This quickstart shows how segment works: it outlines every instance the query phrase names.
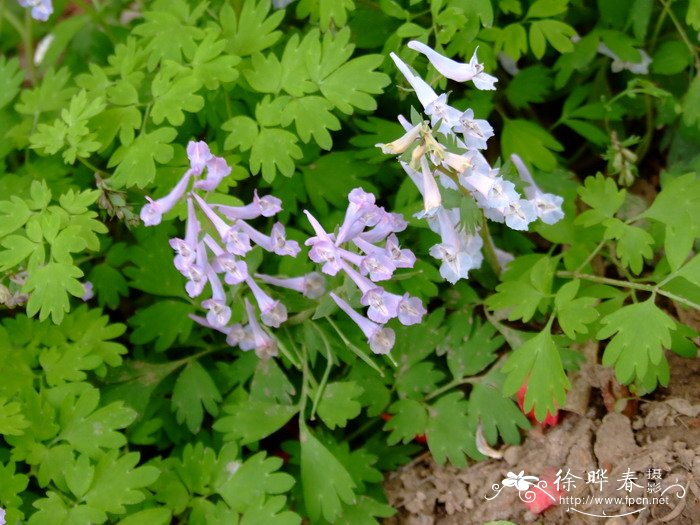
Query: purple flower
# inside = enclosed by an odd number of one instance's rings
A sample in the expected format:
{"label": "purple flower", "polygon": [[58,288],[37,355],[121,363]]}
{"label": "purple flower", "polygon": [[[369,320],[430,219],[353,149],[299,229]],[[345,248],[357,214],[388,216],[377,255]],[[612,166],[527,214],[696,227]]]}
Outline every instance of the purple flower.
{"label": "purple flower", "polygon": [[155,201],[150,197],[146,197],[148,204],[144,205],[140,213],[140,217],[146,226],[152,226],[160,224],[162,219],[162,215],[171,210],[184,194],[192,172],[188,170],[174,187],[169,194]]}
{"label": "purple flower", "polygon": [[398,306],[398,318],[401,323],[408,326],[420,323],[427,312],[419,298],[409,296],[407,292],[400,300]]}
{"label": "purple flower", "polygon": [[380,208],[381,215],[379,220],[373,228],[358,235],[368,242],[375,243],[384,240],[389,234],[402,231],[406,229],[407,223],[401,214],[386,212],[384,208]]}
{"label": "purple flower", "polygon": [[459,63],[440,54],[428,46],[418,41],[409,41],[408,47],[425,55],[438,72],[445,77],[460,82],[465,82],[471,80],[478,89],[483,90],[495,90],[494,84],[499,80],[494,77],[485,73],[483,65],[478,62],[477,53],[476,49],[469,63]]}
{"label": "purple flower", "polygon": [[286,232],[284,226],[278,222],[273,227],[270,236],[266,236],[243,221],[238,221],[237,223],[241,230],[244,231],[253,242],[269,252],[273,252],[279,255],[296,257],[300,250],[299,244],[295,241],[288,241],[286,238]]}
{"label": "purple flower", "polygon": [[87,281],[83,284],[84,290],[84,292],[82,297],[80,298],[85,302],[86,302],[90,300],[94,297],[94,286],[92,282],[91,281]]}
{"label": "purple flower", "polygon": [[[50,16],[53,12],[52,0],[18,0],[20,5],[26,8],[31,6],[31,15],[35,20],[42,21],[47,21]],[[3,512],[3,524],[4,522],[4,510]]]}
{"label": "purple flower", "polygon": [[6,513],[5,509],[1,508],[0,509],[0,525],[5,525],[6,521]]}
{"label": "purple flower", "polygon": [[196,175],[200,175],[209,161],[213,158],[208,145],[203,141],[190,141],[187,146],[186,152],[190,163],[192,173]]}
{"label": "purple flower", "polygon": [[215,205],[220,212],[229,219],[234,220],[238,219],[247,220],[257,218],[261,216],[268,217],[274,216],[282,210],[281,205],[281,200],[273,196],[258,197],[257,190],[254,193],[254,198],[253,202],[245,206],[238,207],[221,205]]}
{"label": "purple flower", "polygon": [[210,158],[206,164],[207,170],[207,174],[205,180],[199,180],[194,183],[194,187],[200,189],[207,191],[212,191],[220,184],[223,179],[231,173],[232,169],[223,158],[214,156]]}
{"label": "purple flower", "polygon": [[174,260],[175,267],[181,272],[187,267],[194,263],[200,229],[200,224],[196,217],[193,203],[191,198],[187,198],[187,208],[188,212],[185,239],[173,238],[169,241],[170,246],[176,251],[177,255]]}
{"label": "purple flower", "polygon": [[243,261],[239,260],[232,254],[224,251],[208,233],[203,240],[215,256],[211,266],[216,273],[225,273],[224,280],[227,284],[234,285],[238,284],[244,281],[248,276],[247,264]]}
{"label": "purple flower", "polygon": [[246,223],[237,222],[232,226],[223,221],[205,201],[194,193],[194,197],[202,210],[212,223],[225,245],[227,251],[236,255],[244,255],[252,249],[249,236],[241,230],[240,225]]}
{"label": "purple flower", "polygon": [[375,196],[366,192],[361,188],[354,188],[348,196],[349,203],[343,223],[340,228],[336,240],[336,245],[340,245],[360,234],[366,226],[373,226],[377,224],[382,217],[382,213],[379,207],[375,203]]}
{"label": "purple flower", "polygon": [[377,354],[386,354],[390,352],[394,345],[395,341],[395,335],[394,331],[370,320],[358,313],[331,291],[330,295],[336,303],[359,327],[367,339],[371,350]]}
{"label": "purple flower", "polygon": [[332,237],[327,233],[311,213],[306,210],[303,210],[317,235],[310,238],[305,241],[305,245],[310,246],[309,257],[311,260],[319,264],[323,264],[322,269],[323,273],[330,275],[336,275],[340,269],[340,265],[341,259],[340,250],[335,244]]}
{"label": "purple flower", "polygon": [[412,251],[408,249],[401,249],[396,235],[392,233],[387,238],[385,246],[385,254],[389,257],[396,268],[413,268],[416,258]]}
{"label": "purple flower", "polygon": [[202,292],[207,281],[206,274],[206,270],[208,265],[206,255],[206,250],[202,241],[197,246],[195,257],[195,263],[185,267],[181,273],[188,279],[185,288],[189,296],[193,298],[199,296]]}
{"label": "purple flower", "polygon": [[367,255],[362,258],[359,267],[363,275],[369,274],[371,280],[377,282],[391,279],[396,268],[394,261],[385,254],[378,251]]}
{"label": "purple flower", "polygon": [[[429,254],[442,262],[440,269],[440,275],[449,282],[453,284],[463,278],[468,278],[468,272],[480,265],[466,248],[463,244],[463,240],[447,210],[440,210],[436,215],[438,222],[437,228],[442,242],[431,247]],[[459,219],[457,210],[457,220]]]}
{"label": "purple flower", "polygon": [[325,292],[325,280],[322,275],[316,272],[312,272],[300,277],[286,278],[282,278],[261,274],[255,274],[255,277],[268,284],[296,291],[302,294],[309,299],[316,299],[322,296]]}
{"label": "purple flower", "polygon": [[383,324],[398,316],[398,304],[402,297],[388,292],[368,279],[362,276],[354,270],[348,265],[344,263],[343,268],[345,272],[358,287],[363,294],[360,302],[364,306],[368,306],[368,317],[373,321]]}
{"label": "purple flower", "polygon": [[227,324],[231,317],[231,310],[226,304],[226,296],[223,287],[219,278],[211,266],[207,266],[206,275],[212,289],[212,297],[202,302],[202,306],[208,310],[206,318],[209,323],[213,326],[219,327],[223,327]]}
{"label": "purple flower", "polygon": [[242,350],[247,350],[254,349],[257,356],[262,359],[268,359],[278,354],[278,346],[276,340],[271,337],[258,323],[255,314],[254,308],[247,299],[244,299],[248,320],[248,329],[251,335],[247,335],[238,343]]}
{"label": "purple flower", "polygon": [[264,324],[271,327],[278,328],[282,323],[286,321],[288,317],[286,307],[279,301],[274,300],[263,291],[254,280],[249,277],[246,282],[253,293],[261,313],[261,319]]}

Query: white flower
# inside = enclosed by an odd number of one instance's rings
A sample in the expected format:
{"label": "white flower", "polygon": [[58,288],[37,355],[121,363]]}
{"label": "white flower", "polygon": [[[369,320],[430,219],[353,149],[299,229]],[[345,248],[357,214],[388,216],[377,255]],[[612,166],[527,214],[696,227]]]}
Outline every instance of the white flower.
{"label": "white flower", "polygon": [[641,57],[641,61],[633,63],[625,61],[613,52],[611,49],[601,42],[598,46],[598,52],[613,59],[611,66],[611,71],[616,73],[625,70],[627,70],[635,74],[644,75],[648,74],[648,68],[652,61],[651,57],[642,49],[637,49]]}
{"label": "white flower", "polygon": [[557,195],[542,192],[535,182],[529,170],[520,157],[516,154],[512,154],[511,159],[523,181],[528,185],[525,189],[525,194],[533,205],[537,215],[545,224],[554,224],[563,218],[564,214],[561,207],[563,203],[563,198]]}
{"label": "white flower", "polygon": [[422,156],[421,161],[422,183],[423,192],[422,190],[424,202],[424,211],[417,215],[418,218],[422,218],[432,216],[440,207],[442,203],[442,198],[435,177],[431,171],[426,158]]}
{"label": "white flower", "polygon": [[422,124],[418,124],[410,129],[401,137],[387,144],[376,144],[375,146],[381,148],[383,154],[400,154],[405,152],[419,137],[422,128]]}
{"label": "white flower", "polygon": [[494,131],[491,125],[486,120],[480,119],[474,119],[474,113],[472,109],[468,109],[459,116],[457,123],[453,128],[455,132],[463,134],[465,143],[469,148],[483,149],[487,149],[487,140],[494,135]]}
{"label": "white flower", "polygon": [[499,80],[494,77],[485,73],[483,64],[478,62],[477,53],[478,47],[475,51],[469,63],[459,63],[440,54],[428,46],[418,41],[412,41],[408,43],[408,47],[425,55],[438,72],[447,78],[460,82],[465,82],[471,80],[478,89],[483,90],[495,90],[494,84]]}

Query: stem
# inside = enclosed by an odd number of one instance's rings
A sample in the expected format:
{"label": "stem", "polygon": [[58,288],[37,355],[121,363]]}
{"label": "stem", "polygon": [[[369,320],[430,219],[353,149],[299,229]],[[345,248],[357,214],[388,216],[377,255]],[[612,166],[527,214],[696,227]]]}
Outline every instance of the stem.
{"label": "stem", "polygon": [[0,15],[8,21],[15,29],[20,36],[23,41],[24,39],[24,28],[20,20],[5,6],[4,1],[0,5],[0,9],[2,9]]}
{"label": "stem", "polygon": [[276,337],[277,342],[280,352],[297,370],[301,370],[302,366],[294,359],[289,351],[286,347],[282,342],[280,338]]}
{"label": "stem", "polygon": [[661,295],[674,301],[695,309],[700,311],[700,305],[682,297],[667,291],[660,289],[659,285],[649,285],[638,283],[634,283],[622,280],[608,278],[587,274],[583,274],[576,272],[558,271],[556,276],[571,278],[576,278],[593,282],[635,290],[639,290]]}
{"label": "stem", "polygon": [[339,328],[330,317],[326,317],[326,319],[336,332],[339,336],[343,342],[354,354],[361,359],[372,368],[379,373],[381,377],[384,377],[384,372],[379,368],[377,364],[351,342]]}
{"label": "stem", "polygon": [[83,158],[79,157],[76,157],[78,161],[89,169],[95,172],[100,174],[109,175],[107,172],[97,167],[89,161]]}
{"label": "stem", "polygon": [[689,49],[695,60],[695,65],[696,69],[700,69],[700,58],[696,49],[694,45],[693,45],[683,27],[672,10],[669,4],[664,0],[659,0],[659,1],[667,12],[677,30],[681,38]]}
{"label": "stem", "polygon": [[602,248],[603,248],[607,241],[606,240],[602,240],[588,256],[574,271],[573,273],[578,273],[588,264],[589,264]]}
{"label": "stem", "polygon": [[34,62],[34,52],[32,34],[32,25],[31,10],[26,8],[25,13],[25,19],[23,36],[25,51],[25,58],[30,84],[34,85],[36,81],[36,74]]}
{"label": "stem", "polygon": [[317,325],[316,323],[310,323],[318,332],[324,344],[327,355],[327,361],[326,368],[322,377],[321,381],[318,386],[316,394],[313,401],[310,417],[312,421],[315,419],[315,414],[329,378],[330,372],[334,363],[329,342],[325,334]]}
{"label": "stem", "polygon": [[498,279],[500,279],[501,271],[501,267],[495,250],[495,246],[489,230],[488,223],[486,217],[482,214],[482,225],[480,230],[480,234],[483,240],[483,250],[485,259]]}
{"label": "stem", "polygon": [[436,397],[453,388],[466,384],[474,384],[479,382],[478,378],[470,378],[455,379],[451,381],[427,395],[423,400],[428,401]]}

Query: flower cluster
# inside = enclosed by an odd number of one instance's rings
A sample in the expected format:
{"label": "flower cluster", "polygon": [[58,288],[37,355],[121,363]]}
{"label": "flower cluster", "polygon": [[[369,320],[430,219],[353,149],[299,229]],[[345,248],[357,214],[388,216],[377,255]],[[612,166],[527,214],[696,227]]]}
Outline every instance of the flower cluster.
{"label": "flower cluster", "polygon": [[[493,168],[480,151],[486,149],[488,139],[494,135],[493,127],[484,119],[476,119],[472,109],[460,110],[448,105],[446,93],[438,95],[428,83],[415,73],[395,54],[391,52],[391,57],[400,71],[414,90],[428,120],[411,124],[400,115],[399,120],[407,133],[390,144],[378,144],[386,154],[403,155],[401,165],[419,190],[423,198],[424,208],[416,217],[427,219],[429,226],[441,236],[441,241],[430,250],[431,255],[442,262],[440,274],[452,284],[461,278],[467,278],[469,270],[480,267],[483,259],[481,252],[483,242],[478,235],[468,233],[461,222],[459,208],[446,209],[443,205],[443,190],[457,190],[472,198],[488,219],[505,224],[514,230],[527,230],[530,223],[538,219],[550,225],[562,218],[561,197],[543,192],[537,187],[523,162],[515,155],[512,159],[525,185],[525,199],[519,194],[514,183],[502,177],[498,168]],[[413,40],[408,47],[426,56],[438,72],[449,79],[461,82],[471,81],[479,90],[493,90],[498,79],[485,73],[475,51],[469,63],[460,63],[443,56],[424,44]]]}
{"label": "flower cluster", "polygon": [[31,8],[31,17],[40,21],[47,21],[50,16],[53,12],[52,0],[18,0],[20,5],[25,8]]}
{"label": "flower cluster", "polygon": [[336,234],[327,232],[310,212],[305,212],[316,234],[304,243],[310,247],[309,256],[315,263],[322,264],[322,271],[330,276],[342,272],[358,287],[361,294],[360,304],[367,307],[367,317],[357,312],[346,302],[334,293],[330,294],[334,301],[358,326],[367,338],[371,350],[378,354],[387,354],[394,345],[395,335],[392,329],[384,326],[390,319],[397,318],[404,326],[420,323],[426,311],[419,299],[406,294],[402,296],[389,292],[376,283],[390,279],[397,268],[412,268],[415,262],[415,256],[410,250],[402,249],[395,234],[404,230],[408,225],[400,214],[391,213],[376,204],[374,195],[366,192],[360,188],[355,188],[348,196],[349,204],[342,224]]}
{"label": "flower cluster", "polygon": [[[198,297],[209,287],[211,295],[200,304],[207,310],[206,318],[193,316],[194,320],[205,326],[226,334],[228,343],[245,351],[253,350],[263,359],[277,354],[277,341],[264,327],[278,328],[288,317],[284,304],[268,295],[256,281],[299,291],[309,297],[317,297],[323,293],[324,281],[320,275],[313,273],[302,277],[287,279],[249,273],[244,257],[256,245],[266,251],[282,256],[296,257],[300,250],[299,243],[287,239],[284,226],[278,222],[274,224],[270,234],[266,235],[250,225],[248,221],[261,217],[272,217],[281,211],[281,201],[273,196],[259,197],[256,191],[252,203],[239,207],[208,203],[196,190],[213,191],[232,170],[223,158],[213,156],[206,142],[189,142],[187,149],[190,167],[168,195],[156,200],[147,197],[148,202],[141,211],[141,218],[147,226],[159,224],[165,214],[185,197],[187,208],[187,217],[185,237],[171,239],[170,244],[175,252],[174,265],[187,280],[185,288],[190,297]],[[232,315],[229,301],[233,295],[228,293],[225,285],[236,287],[244,284],[251,293],[259,311],[259,321],[254,307],[248,298],[244,298],[247,323],[229,325]],[[233,288],[234,294],[240,292],[240,288]],[[203,227],[200,218],[209,224]]]}

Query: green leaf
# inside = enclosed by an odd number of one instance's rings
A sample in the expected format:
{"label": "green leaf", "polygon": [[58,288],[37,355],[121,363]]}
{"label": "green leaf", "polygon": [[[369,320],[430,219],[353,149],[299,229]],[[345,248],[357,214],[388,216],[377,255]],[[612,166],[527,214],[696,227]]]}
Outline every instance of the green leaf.
{"label": "green leaf", "polygon": [[126,505],[135,505],[146,499],[147,494],[143,489],[155,482],[159,475],[159,470],[152,466],[144,466],[136,467],[141,456],[136,452],[130,452],[120,456],[118,451],[110,450],[102,456],[95,467],[93,483],[83,499],[91,507],[113,514],[126,514]]}
{"label": "green leaf", "polygon": [[698,73],[690,85],[682,101],[682,110],[681,114],[684,122],[686,125],[691,127],[700,125],[700,73]]}
{"label": "green leaf", "polygon": [[675,329],[675,324],[671,318],[654,304],[654,300],[653,296],[644,302],[627,305],[603,318],[601,322],[603,326],[595,336],[600,340],[613,336],[606,346],[602,363],[606,366],[615,367],[616,376],[621,383],[628,384],[636,380],[642,380],[650,369],[658,366],[661,362],[666,360],[663,349],[671,347],[671,331]]}
{"label": "green leaf", "polygon": [[642,271],[644,263],[644,259],[651,259],[654,254],[652,247],[654,243],[653,237],[647,232],[641,228],[629,225],[616,218],[613,218],[604,220],[603,224],[606,228],[604,238],[609,240],[613,239],[617,240],[616,251],[622,265],[631,269],[632,273],[637,275]]}
{"label": "green leaf", "polygon": [[271,6],[270,2],[263,0],[258,2],[250,1],[242,3],[242,7],[238,15],[230,5],[225,4],[221,11],[221,24],[224,36],[228,39],[228,51],[236,55],[243,56],[251,55],[269,47],[276,43],[282,35],[281,31],[276,30],[284,17],[284,10],[277,10],[268,17]]}
{"label": "green leaf", "polygon": [[237,116],[228,120],[222,125],[222,129],[230,132],[225,141],[224,148],[227,150],[238,148],[242,151],[246,151],[252,147],[255,143],[259,132],[257,123],[252,118],[245,116]]}
{"label": "green leaf", "polygon": [[0,271],[6,271],[12,269],[18,265],[33,253],[42,247],[23,236],[19,235],[9,235],[0,242],[4,250],[0,251]]}
{"label": "green leaf", "polygon": [[469,422],[467,415],[469,404],[464,400],[462,392],[453,392],[439,398],[428,410],[429,415],[426,430],[427,443],[435,461],[439,464],[444,464],[447,459],[455,466],[459,468],[466,466],[465,453],[473,449],[468,432]]}
{"label": "green leaf", "polygon": [[302,158],[302,151],[297,145],[297,136],[285,130],[278,128],[262,128],[252,147],[250,158],[250,166],[252,174],[262,173],[263,178],[268,182],[272,182],[278,171],[284,176],[291,177],[295,169],[295,160]]}
{"label": "green leaf", "polygon": [[281,494],[289,491],[295,482],[292,476],[279,470],[283,463],[282,459],[277,457],[266,457],[265,452],[259,452],[251,457],[241,464],[237,462],[233,465],[229,464],[229,475],[222,485],[218,486],[216,490],[231,508],[239,513],[244,511],[259,498],[266,494]]}
{"label": "green leaf", "polygon": [[116,309],[120,302],[120,298],[128,296],[128,286],[126,280],[120,271],[105,263],[93,266],[87,279],[93,284],[97,297],[99,306],[107,306],[112,309]]}
{"label": "green leaf", "polygon": [[181,301],[169,300],[161,300],[146,308],[138,311],[128,322],[135,328],[130,337],[131,342],[137,344],[143,344],[154,341],[156,342],[155,347],[156,352],[161,352],[172,346],[177,339],[181,344],[186,341],[193,327],[193,322],[188,315],[195,312],[192,305]]}
{"label": "green leaf", "polygon": [[21,85],[24,79],[24,73],[19,63],[18,59],[14,57],[8,60],[5,56],[0,56],[0,109],[9,104],[20,91]]}
{"label": "green leaf", "polygon": [[70,311],[69,294],[80,298],[84,293],[84,286],[76,279],[83,276],[83,272],[71,264],[51,262],[45,265],[32,269],[22,290],[30,294],[27,306],[27,315],[32,316],[39,312],[39,320],[44,320],[51,316],[52,321],[56,324],[60,324],[66,312]]}
{"label": "green leaf", "polygon": [[230,415],[219,418],[214,425],[215,430],[226,434],[224,439],[240,441],[241,445],[257,442],[272,434],[284,426],[297,412],[298,408],[292,405],[284,405],[250,399],[247,399],[232,405],[225,405],[224,412]]}
{"label": "green leaf", "polygon": [[665,224],[665,239],[664,244],[666,255],[672,270],[677,270],[687,258],[692,249],[694,240],[700,236],[700,220],[696,212],[700,204],[700,180],[695,173],[690,173],[672,179],[665,183],[662,189],[650,207],[645,211],[644,216]]}
{"label": "green leaf", "polygon": [[302,521],[301,517],[293,512],[285,509],[286,498],[282,496],[277,496],[267,499],[259,498],[250,505],[241,518],[240,525],[256,525],[260,524],[271,525],[300,525]]}
{"label": "green leaf", "polygon": [[542,18],[553,17],[565,12],[568,7],[568,0],[536,0],[529,8],[526,15],[526,18]]}
{"label": "green leaf", "polygon": [[505,91],[506,96],[513,106],[517,108],[523,108],[532,103],[537,103],[544,102],[545,98],[552,89],[552,81],[550,70],[540,65],[523,68],[512,80],[508,85]]}
{"label": "green leaf", "polygon": [[496,334],[498,330],[489,322],[481,323],[476,319],[472,325],[471,331],[458,342],[449,344],[447,352],[447,360],[448,366],[454,378],[459,379],[477,374],[497,359],[496,351],[504,344],[504,338]]}
{"label": "green leaf", "polygon": [[560,406],[564,405],[566,398],[566,391],[571,387],[563,368],[559,351],[550,332],[548,325],[545,329],[529,339],[511,354],[502,369],[507,376],[504,386],[504,393],[509,396],[515,394],[521,386],[527,383],[527,390],[524,402],[524,411],[529,412],[534,408],[537,421],[543,421],[548,413],[554,414]]}
{"label": "green leaf", "polygon": [[700,30],[700,0],[690,0],[687,13],[686,14],[686,22],[696,30]]}
{"label": "green leaf", "polygon": [[200,430],[204,416],[204,409],[213,416],[218,415],[218,403],[223,399],[216,385],[207,371],[196,361],[191,361],[179,375],[173,388],[172,399],[172,406],[176,414],[177,421],[182,425],[183,421],[194,435]]}
{"label": "green leaf", "polygon": [[526,322],[532,319],[539,305],[546,297],[541,291],[539,291],[529,282],[519,280],[513,281],[503,282],[496,287],[496,293],[490,296],[486,300],[486,305],[493,310],[509,309],[508,318],[510,321],[521,319]]}
{"label": "green leaf", "polygon": [[597,319],[599,315],[594,307],[597,301],[594,297],[586,297],[576,298],[580,285],[580,281],[576,279],[569,282],[562,286],[558,291],[555,297],[555,306],[557,313],[557,319],[562,330],[571,340],[575,339],[577,334],[584,334],[588,333],[588,325]]}
{"label": "green leaf", "polygon": [[0,398],[0,434],[4,436],[18,436],[24,434],[23,430],[30,425],[22,413],[22,407],[19,403],[14,401],[10,402],[5,398]]}
{"label": "green leaf", "polygon": [[584,186],[579,188],[578,192],[584,202],[589,205],[592,209],[584,212],[576,219],[576,222],[585,226],[591,226],[601,222],[606,218],[613,217],[622,205],[625,199],[626,194],[626,190],[618,188],[613,179],[605,177],[599,173],[594,177],[590,176],[585,179]]}
{"label": "green leaf", "polygon": [[140,133],[131,144],[119,146],[109,160],[108,167],[117,167],[111,180],[113,187],[135,186],[142,188],[148,185],[154,180],[156,173],[156,163],[165,164],[172,159],[174,152],[173,147],[169,144],[177,137],[177,132],[174,128],[166,127],[161,127],[150,133]]}
{"label": "green leaf", "polygon": [[421,435],[425,433],[428,419],[428,414],[426,409],[421,402],[411,399],[401,399],[392,404],[388,411],[392,414],[392,418],[385,423],[384,430],[391,432],[387,439],[388,445],[395,445],[400,441],[405,444],[411,442],[417,435]]}
{"label": "green leaf", "polygon": [[204,35],[204,31],[196,26],[196,21],[201,15],[206,3],[200,3],[191,13],[188,3],[183,0],[160,0],[153,3],[151,9],[143,12],[144,22],[138,25],[132,30],[135,35],[141,36],[148,41],[146,49],[149,55],[148,60],[148,69],[152,71],[160,63],[170,60],[181,64],[184,53],[191,55],[195,53],[197,46],[196,41],[201,39]]}
{"label": "green leaf", "polygon": [[322,516],[327,522],[334,523],[342,511],[342,503],[355,504],[356,498],[354,491],[355,484],[347,471],[334,455],[312,434],[306,426],[302,425],[300,431],[301,457],[301,480],[305,507],[313,520],[318,520]]}
{"label": "green leaf", "polygon": [[700,288],[700,255],[696,255],[686,264],[678,271],[677,276],[682,277],[686,279]]}
{"label": "green leaf", "polygon": [[477,384],[473,386],[469,399],[469,416],[472,428],[477,428],[481,423],[484,437],[492,445],[497,444],[499,433],[505,443],[513,445],[518,444],[521,439],[520,429],[526,430],[530,428],[529,421],[514,402],[510,398],[503,395],[501,387],[503,380],[503,375],[497,372],[489,374],[491,381]]}
{"label": "green leaf", "polygon": [[163,507],[159,507],[155,508],[151,508],[139,511],[119,521],[117,525],[169,525],[172,520],[172,512],[170,509]]}
{"label": "green leaf", "polygon": [[15,231],[23,226],[31,216],[31,212],[25,201],[14,195],[12,195],[9,200],[0,201],[0,237],[3,237]]}
{"label": "green leaf", "polygon": [[286,106],[282,118],[282,125],[287,126],[294,120],[297,133],[303,142],[308,143],[312,138],[323,149],[330,150],[332,146],[332,139],[328,130],[340,130],[340,122],[331,112],[333,105],[324,98],[316,96],[308,96],[301,98],[293,99]]}
{"label": "green leaf", "polygon": [[100,397],[99,391],[93,387],[83,392],[76,400],[72,394],[65,398],[60,408],[60,420],[62,429],[58,437],[67,442],[77,451],[95,457],[102,448],[115,449],[126,445],[126,437],[116,430],[126,427],[136,419],[137,415],[135,411],[127,407],[121,402],[114,402],[104,407],[97,409]]}
{"label": "green leaf", "polygon": [[352,505],[343,505],[343,509],[341,513],[332,525],[380,525],[380,522],[375,519],[376,517],[383,518],[387,518],[393,516],[396,511],[390,506],[364,495],[358,497],[356,502]]}
{"label": "green leaf", "polygon": [[154,100],[151,110],[151,117],[154,123],[158,125],[167,119],[172,126],[179,126],[183,124],[185,118],[184,111],[193,113],[198,112],[204,105],[204,98],[195,94],[203,85],[197,77],[191,75],[175,80],[174,78],[177,73],[174,67],[159,71],[152,83],[151,90]]}
{"label": "green leaf", "polygon": [[360,414],[361,405],[356,399],[362,394],[363,390],[361,386],[351,381],[344,382],[334,382],[327,384],[318,407],[318,414],[326,425],[332,430],[338,427],[344,428],[347,424],[347,421],[356,417]]}
{"label": "green leaf", "polygon": [[651,67],[652,72],[663,75],[674,75],[680,73],[692,63],[693,58],[685,44],[680,41],[672,40],[661,43],[652,58]]}
{"label": "green leaf", "polygon": [[539,20],[533,23],[544,36],[551,46],[562,54],[574,51],[574,45],[571,38],[577,34],[576,30],[571,26],[563,22],[555,20]]}
{"label": "green leaf", "polygon": [[238,78],[239,74],[235,66],[240,62],[240,58],[234,55],[228,54],[222,54],[227,45],[227,40],[221,39],[220,41],[218,32],[210,30],[199,45],[195,53],[191,56],[187,56],[190,61],[190,66],[192,69],[192,75],[209,90],[217,90],[221,84],[233,82]]}
{"label": "green leaf", "polygon": [[504,155],[515,153],[522,157],[526,162],[530,162],[543,171],[553,171],[557,164],[557,160],[553,152],[563,151],[563,147],[552,135],[535,123],[520,119],[506,120],[501,138],[501,143]]}

